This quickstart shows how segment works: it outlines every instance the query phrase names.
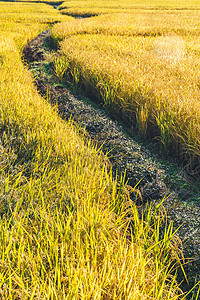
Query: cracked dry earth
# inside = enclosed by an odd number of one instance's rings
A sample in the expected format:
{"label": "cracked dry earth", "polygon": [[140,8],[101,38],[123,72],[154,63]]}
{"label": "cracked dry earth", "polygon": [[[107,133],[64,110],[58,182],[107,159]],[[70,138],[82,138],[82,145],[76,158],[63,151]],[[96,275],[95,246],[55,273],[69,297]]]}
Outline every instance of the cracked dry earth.
{"label": "cracked dry earth", "polygon": [[[23,52],[23,57],[30,70],[35,78],[35,83],[41,95],[51,101],[52,105],[58,104],[58,112],[64,120],[72,117],[77,124],[86,130],[93,142],[101,146],[104,153],[109,153],[108,155],[113,167],[114,172],[126,172],[126,178],[131,186],[135,186],[140,180],[139,187],[144,203],[147,201],[158,201],[165,197],[164,205],[168,215],[168,219],[174,222],[174,227],[177,228],[182,224],[181,228],[178,231],[178,236],[182,239],[184,255],[187,258],[192,257],[194,260],[186,265],[185,269],[190,285],[189,287],[185,282],[182,288],[187,290],[194,285],[196,275],[200,281],[200,187],[199,183],[188,177],[182,168],[178,167],[175,163],[160,158],[160,156],[151,150],[152,145],[146,146],[137,138],[132,137],[127,134],[127,129],[117,121],[112,118],[103,110],[101,106],[72,91],[72,88],[66,87],[65,83],[60,84],[54,74],[52,59],[53,53],[50,47],[49,31],[46,31],[33,40],[28,43]],[[180,274],[180,281],[184,279],[182,274]]]}

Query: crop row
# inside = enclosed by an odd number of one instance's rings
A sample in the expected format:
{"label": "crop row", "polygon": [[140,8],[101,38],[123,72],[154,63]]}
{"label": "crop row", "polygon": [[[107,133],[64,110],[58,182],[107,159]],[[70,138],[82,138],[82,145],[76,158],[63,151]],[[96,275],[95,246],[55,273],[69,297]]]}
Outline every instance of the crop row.
{"label": "crop row", "polygon": [[[162,14],[165,23],[161,23],[160,12],[144,14],[140,12],[134,16],[130,14],[119,14],[105,15],[84,19],[70,19],[66,22],[55,25],[52,31],[52,38],[60,47],[60,61],[64,61],[61,68],[63,72],[68,73],[68,77],[72,76],[75,84],[84,87],[87,93],[94,96],[102,101],[118,114],[124,117],[132,127],[136,126],[144,137],[160,139],[166,151],[171,151],[193,168],[198,167],[200,154],[199,83],[200,73],[199,62],[199,39],[198,34],[200,29],[197,25],[197,19],[199,11],[193,13],[194,18],[191,22],[191,12],[184,14],[178,22],[176,13],[168,15]],[[149,24],[150,14],[153,19]]]}

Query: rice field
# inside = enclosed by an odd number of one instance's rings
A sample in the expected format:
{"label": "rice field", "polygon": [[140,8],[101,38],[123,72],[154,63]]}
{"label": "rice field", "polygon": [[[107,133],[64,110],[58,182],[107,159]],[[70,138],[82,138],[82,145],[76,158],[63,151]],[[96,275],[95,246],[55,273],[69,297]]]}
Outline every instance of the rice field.
{"label": "rice field", "polygon": [[104,0],[96,1],[88,0],[90,1],[85,0],[81,0],[69,1],[69,0],[63,2],[59,7],[59,8],[63,14],[71,15],[76,16],[93,16],[103,14],[122,13],[131,13],[135,14],[135,9],[143,9],[144,11],[149,10],[161,10],[165,11],[168,10],[195,10],[200,9],[200,4],[198,0],[183,0],[179,1],[173,0],[143,0],[141,1],[137,0],[131,1],[133,0]]}
{"label": "rice field", "polygon": [[[167,219],[159,204],[154,210],[150,204],[140,217],[135,203],[130,200],[129,188],[121,176],[114,178],[107,158],[84,135],[80,133],[72,121],[65,122],[58,117],[56,107],[52,108],[49,103],[38,94],[32,77],[21,59],[21,51],[28,40],[34,38],[39,32],[51,27],[53,23],[72,20],[47,5],[35,3],[7,3],[1,2],[0,7],[0,134],[0,198],[0,295],[1,299],[144,299],[185,299],[186,295],[182,293],[176,282],[176,268],[182,261],[180,242],[175,237],[172,223],[167,224]],[[165,229],[161,235],[162,225]]]}
{"label": "rice field", "polygon": [[33,39],[39,32],[43,31],[53,24],[57,22],[66,20],[65,16],[61,16],[53,7],[44,4],[30,3],[4,2],[0,2],[0,29],[1,43],[5,42],[4,41],[3,37],[8,37],[14,40],[19,48],[23,48],[27,42],[29,40]]}
{"label": "rice field", "polygon": [[185,165],[193,169],[198,168],[200,155],[200,115],[199,106],[200,96],[199,92],[200,84],[200,41],[199,37],[200,29],[199,17],[200,10],[147,10],[135,9],[133,14],[115,13],[83,19],[70,19],[66,22],[55,25],[52,30],[52,38],[57,45],[59,44],[61,58],[66,57],[69,62],[66,68],[66,73],[75,78],[88,94],[93,95],[120,116],[127,120],[130,126],[137,129],[147,139],[159,139],[164,147],[164,151],[168,151],[181,158]]}

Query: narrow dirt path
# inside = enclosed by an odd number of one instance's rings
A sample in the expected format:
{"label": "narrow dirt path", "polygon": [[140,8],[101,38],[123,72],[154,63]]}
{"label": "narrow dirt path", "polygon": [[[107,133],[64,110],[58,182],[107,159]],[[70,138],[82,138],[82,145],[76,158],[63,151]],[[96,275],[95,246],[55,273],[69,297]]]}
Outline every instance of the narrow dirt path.
{"label": "narrow dirt path", "polygon": [[[185,269],[192,287],[196,274],[200,280],[200,185],[187,176],[183,170],[174,163],[169,161],[160,159],[158,155],[149,150],[142,142],[129,136],[125,128],[106,114],[98,105],[70,90],[64,83],[60,84],[54,74],[51,49],[49,43],[49,31],[45,31],[32,41],[28,43],[23,52],[24,59],[33,74],[39,92],[53,105],[57,104],[59,113],[63,119],[73,118],[75,122],[79,124],[81,128],[85,129],[93,141],[99,145],[104,153],[108,153],[114,172],[126,172],[126,178],[133,187],[140,181],[139,188],[144,202],[149,201],[159,201],[164,197],[166,197],[164,204],[168,214],[168,218],[174,222],[175,229],[181,225],[178,234],[183,242],[184,253],[185,257],[192,257],[196,260],[186,265]],[[189,286],[185,286],[187,291]]]}

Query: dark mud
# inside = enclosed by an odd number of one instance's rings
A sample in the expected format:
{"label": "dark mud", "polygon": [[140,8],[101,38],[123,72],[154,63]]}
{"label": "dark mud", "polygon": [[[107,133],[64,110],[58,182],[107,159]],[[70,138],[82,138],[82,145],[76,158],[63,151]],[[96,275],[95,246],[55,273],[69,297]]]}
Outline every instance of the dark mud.
{"label": "dark mud", "polygon": [[[188,276],[189,286],[185,283],[181,287],[186,290],[194,285],[196,276],[200,281],[200,183],[188,177],[182,168],[169,160],[164,160],[160,158],[159,154],[149,149],[153,146],[153,142],[150,147],[144,144],[136,135],[132,137],[127,134],[128,129],[112,118],[97,104],[86,98],[75,90],[73,86],[65,82],[60,83],[54,73],[52,58],[54,54],[50,46],[49,32],[47,31],[38,36],[36,39],[28,43],[23,52],[23,57],[34,77],[39,92],[53,105],[57,105],[59,113],[63,119],[68,119],[72,117],[77,124],[86,131],[91,138],[93,143],[97,143],[104,153],[108,153],[109,158],[112,164],[114,172],[126,172],[126,178],[131,186],[135,186],[140,181],[138,186],[142,195],[143,203],[150,201],[159,201],[165,196],[164,205],[168,215],[168,219],[174,222],[174,227],[177,228],[182,224],[178,234],[182,241],[184,254],[186,258],[193,257],[193,262],[186,265],[185,270]],[[180,281],[184,277],[180,274]]]}

